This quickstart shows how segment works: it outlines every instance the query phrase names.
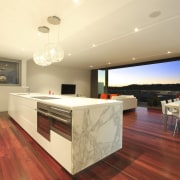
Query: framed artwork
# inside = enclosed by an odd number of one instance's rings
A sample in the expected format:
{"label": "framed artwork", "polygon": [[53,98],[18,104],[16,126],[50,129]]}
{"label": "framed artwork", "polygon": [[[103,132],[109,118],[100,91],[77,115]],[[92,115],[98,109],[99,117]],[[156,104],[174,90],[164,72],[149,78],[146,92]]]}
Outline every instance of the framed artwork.
{"label": "framed artwork", "polygon": [[14,60],[2,58],[0,58],[0,85],[21,85],[21,61],[19,60]]}

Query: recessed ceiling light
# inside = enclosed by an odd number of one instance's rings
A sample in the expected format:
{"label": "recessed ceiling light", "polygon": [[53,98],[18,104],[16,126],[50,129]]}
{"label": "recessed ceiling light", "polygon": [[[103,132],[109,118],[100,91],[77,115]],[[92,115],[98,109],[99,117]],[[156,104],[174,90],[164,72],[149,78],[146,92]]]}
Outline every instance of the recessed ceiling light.
{"label": "recessed ceiling light", "polygon": [[172,52],[171,51],[167,51],[167,54],[171,54]]}
{"label": "recessed ceiling light", "polygon": [[73,54],[69,53],[68,52],[68,56],[71,56]]}
{"label": "recessed ceiling light", "polygon": [[95,46],[96,48],[96,44],[92,44],[93,49]]}
{"label": "recessed ceiling light", "polygon": [[109,65],[112,63],[110,62],[106,63]]}
{"label": "recessed ceiling light", "polygon": [[139,30],[139,28],[134,28],[134,32],[138,32]]}
{"label": "recessed ceiling light", "polygon": [[88,67],[92,68],[95,66],[91,65]]}
{"label": "recessed ceiling light", "polygon": [[79,0],[74,0],[72,1],[76,4],[79,3]]}
{"label": "recessed ceiling light", "polygon": [[156,10],[158,11],[154,11],[148,15],[150,16],[148,17],[155,18],[159,16],[160,16],[161,12],[162,11]]}

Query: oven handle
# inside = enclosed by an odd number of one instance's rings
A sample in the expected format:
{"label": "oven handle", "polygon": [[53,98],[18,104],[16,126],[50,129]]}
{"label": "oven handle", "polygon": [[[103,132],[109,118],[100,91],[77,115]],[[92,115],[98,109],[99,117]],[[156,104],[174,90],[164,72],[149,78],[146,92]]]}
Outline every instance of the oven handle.
{"label": "oven handle", "polygon": [[50,117],[62,122],[66,124],[71,124],[71,121],[69,120],[58,117],[49,113],[47,113],[38,109],[36,109],[36,111],[48,117]]}
{"label": "oven handle", "polygon": [[51,106],[50,109],[51,109],[64,113],[70,114],[71,112],[71,110],[66,110],[64,109]]}
{"label": "oven handle", "polygon": [[61,118],[51,114],[48,114],[48,116],[62,122],[69,125],[70,123],[71,125],[71,121],[63,118]]}
{"label": "oven handle", "polygon": [[49,113],[47,113],[38,109],[36,109],[37,112],[42,114],[46,116],[49,116]]}

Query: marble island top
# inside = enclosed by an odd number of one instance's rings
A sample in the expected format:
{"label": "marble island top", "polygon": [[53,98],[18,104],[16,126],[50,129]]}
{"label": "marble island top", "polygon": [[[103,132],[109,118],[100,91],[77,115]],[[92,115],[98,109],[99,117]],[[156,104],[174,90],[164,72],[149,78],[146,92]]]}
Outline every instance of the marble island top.
{"label": "marble island top", "polygon": [[[122,148],[122,143],[123,111],[123,106],[122,101],[97,99],[93,98],[53,95],[50,95],[37,93],[10,93],[9,98],[8,114],[32,137],[58,162],[70,173],[73,175],[92,165],[108,156]],[[58,119],[44,116],[37,112],[37,102],[40,102],[72,110],[72,120],[70,126],[58,122]],[[46,121],[49,128],[43,128],[48,130],[50,140],[48,140],[37,131],[39,124],[43,127]],[[64,134],[68,130],[71,140],[59,133],[61,129]]]}
{"label": "marble island top", "polygon": [[76,109],[77,108],[89,106],[104,105],[115,103],[115,104],[119,104],[123,103],[121,101],[111,100],[98,99],[94,98],[81,97],[61,95],[52,95],[37,93],[11,93],[13,94],[21,97],[28,98],[32,99],[39,102],[43,102],[45,103],[54,105],[59,106],[67,107],[72,109]]}

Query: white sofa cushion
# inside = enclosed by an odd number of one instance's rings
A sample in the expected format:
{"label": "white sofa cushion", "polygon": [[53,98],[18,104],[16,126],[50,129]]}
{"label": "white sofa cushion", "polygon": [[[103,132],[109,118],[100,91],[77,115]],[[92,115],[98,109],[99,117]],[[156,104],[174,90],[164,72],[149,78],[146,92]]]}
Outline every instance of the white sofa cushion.
{"label": "white sofa cushion", "polygon": [[136,108],[137,106],[137,101],[136,97],[135,97],[132,95],[122,95],[118,96],[113,96],[112,99],[115,100],[119,100],[123,102],[123,110],[127,110]]}

